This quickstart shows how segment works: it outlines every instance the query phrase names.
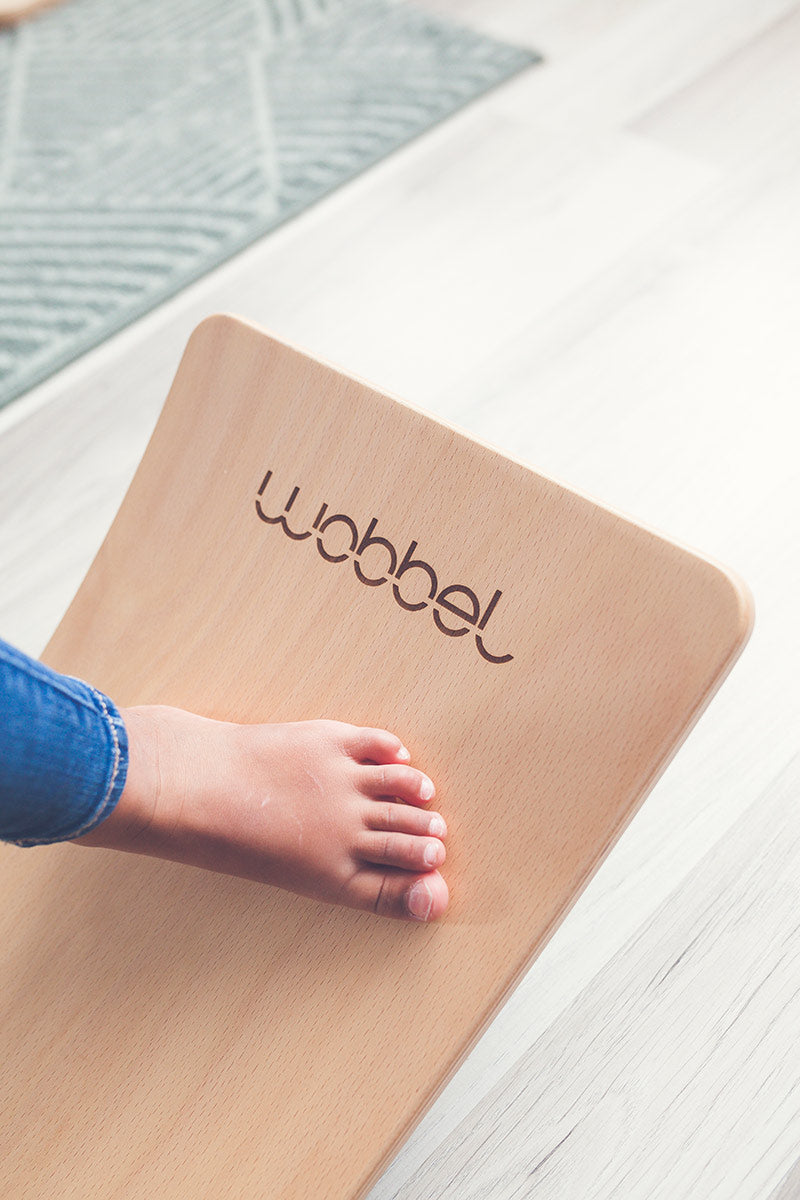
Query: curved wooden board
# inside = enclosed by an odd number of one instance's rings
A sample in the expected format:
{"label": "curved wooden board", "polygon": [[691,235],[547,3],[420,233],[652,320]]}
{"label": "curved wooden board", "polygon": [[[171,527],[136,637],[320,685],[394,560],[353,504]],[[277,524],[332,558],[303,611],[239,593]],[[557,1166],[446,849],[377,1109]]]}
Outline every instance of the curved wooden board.
{"label": "curved wooden board", "polygon": [[350,1197],[362,1196],[429,1106],[575,900],[711,697],[748,638],[753,612],[746,586],[719,565],[230,316],[206,320],[191,337],[157,428],[110,532],[44,657],[54,667],[89,679],[123,704],[164,701],[219,718],[253,721],[332,717],[396,730],[434,780],[450,832],[445,870],[453,901],[444,920],[429,927],[381,919],[186,866],[71,845],[2,850],[3,1052],[4,1194],[43,1198]]}

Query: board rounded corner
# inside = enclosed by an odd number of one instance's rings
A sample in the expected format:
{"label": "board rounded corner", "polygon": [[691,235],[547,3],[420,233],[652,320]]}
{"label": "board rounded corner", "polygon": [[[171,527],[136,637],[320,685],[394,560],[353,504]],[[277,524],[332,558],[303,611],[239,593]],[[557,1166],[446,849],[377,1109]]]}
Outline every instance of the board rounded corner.
{"label": "board rounded corner", "polygon": [[710,560],[709,565],[712,569],[722,593],[726,618],[730,631],[730,636],[734,654],[738,655],[747,643],[752,633],[755,622],[755,601],[753,593],[749,585],[739,573],[726,565]]}

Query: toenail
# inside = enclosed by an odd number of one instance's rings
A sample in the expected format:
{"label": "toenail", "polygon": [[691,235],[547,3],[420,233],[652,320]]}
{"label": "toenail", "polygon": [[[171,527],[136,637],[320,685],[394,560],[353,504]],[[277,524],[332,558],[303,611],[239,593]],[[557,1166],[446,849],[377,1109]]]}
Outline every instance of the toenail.
{"label": "toenail", "polygon": [[397,753],[397,757],[402,760],[409,763],[411,759],[411,755],[409,751],[405,746],[401,745]]}
{"label": "toenail", "polygon": [[430,779],[424,776],[423,777],[420,787],[420,796],[423,801],[427,801],[431,799],[435,793],[435,789],[434,785]]}
{"label": "toenail", "polygon": [[408,911],[416,920],[426,921],[430,913],[433,901],[432,893],[426,884],[422,881],[417,881],[409,891],[407,898]]}
{"label": "toenail", "polygon": [[437,815],[432,817],[429,826],[428,832],[432,835],[441,838],[445,836],[447,831],[445,822],[441,816]]}
{"label": "toenail", "polygon": [[440,852],[440,842],[429,842],[426,846],[423,855],[423,860],[426,865],[431,867],[435,866],[438,860]]}

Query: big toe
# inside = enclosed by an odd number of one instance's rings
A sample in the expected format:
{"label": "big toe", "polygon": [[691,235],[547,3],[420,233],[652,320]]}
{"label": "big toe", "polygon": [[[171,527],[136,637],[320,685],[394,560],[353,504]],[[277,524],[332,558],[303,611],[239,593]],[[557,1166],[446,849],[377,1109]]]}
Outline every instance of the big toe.
{"label": "big toe", "polygon": [[449,900],[449,891],[446,883],[439,872],[427,874],[414,882],[403,894],[404,915],[423,922],[438,919],[446,910]]}
{"label": "big toe", "polygon": [[423,875],[413,875],[406,871],[376,873],[378,883],[372,903],[368,906],[379,915],[401,919],[428,922],[435,920],[443,915],[449,903],[449,892],[446,882],[438,871],[429,872]]}

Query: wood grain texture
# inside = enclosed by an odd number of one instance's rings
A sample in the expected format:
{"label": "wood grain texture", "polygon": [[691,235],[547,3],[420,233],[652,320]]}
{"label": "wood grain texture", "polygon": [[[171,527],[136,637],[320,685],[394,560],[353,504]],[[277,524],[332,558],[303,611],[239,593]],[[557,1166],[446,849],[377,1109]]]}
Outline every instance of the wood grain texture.
{"label": "wood grain texture", "polygon": [[769,1200],[795,1200],[800,1193],[800,1160],[787,1172],[785,1177],[770,1195]]}
{"label": "wood grain texture", "polygon": [[[249,1195],[256,1187],[275,1197],[362,1195],[457,1066],[595,870],[741,650],[753,619],[747,588],[717,565],[232,318],[216,317],[194,333],[147,453],[100,553],[44,656],[53,666],[90,679],[124,705],[158,700],[224,719],[281,720],[325,715],[395,729],[435,780],[451,834],[447,875],[453,899],[445,921],[427,929],[392,923],[186,868],[70,846],[3,852],[11,978],[3,1027],[13,1150],[4,1163],[9,1185],[44,1196]],[[101,1010],[110,1005],[119,1017],[112,1038],[89,1056]],[[42,1077],[63,1054],[65,1026],[76,1061],[43,1094]],[[43,1152],[29,1114],[59,1121]],[[98,1137],[98,1124],[112,1097],[116,1123]],[[24,873],[27,893],[24,911],[13,899]],[[80,910],[81,945],[70,934]],[[367,534],[393,542],[364,544]]]}

